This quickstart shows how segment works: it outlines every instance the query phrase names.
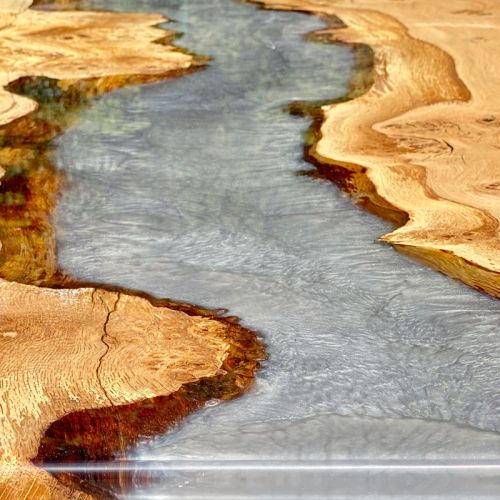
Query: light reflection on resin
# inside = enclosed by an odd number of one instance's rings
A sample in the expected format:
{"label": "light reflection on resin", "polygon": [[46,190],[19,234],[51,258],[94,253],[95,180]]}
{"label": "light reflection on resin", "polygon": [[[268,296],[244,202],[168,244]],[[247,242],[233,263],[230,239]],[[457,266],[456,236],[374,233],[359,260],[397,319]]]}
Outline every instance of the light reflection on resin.
{"label": "light reflection on resin", "polygon": [[[58,167],[67,171],[69,184],[58,208],[57,225],[61,267],[81,279],[115,284],[210,307],[225,306],[246,325],[264,334],[270,358],[260,373],[254,390],[243,398],[193,414],[178,428],[131,452],[132,458],[154,460],[277,460],[416,459],[499,459],[500,436],[477,429],[500,431],[498,377],[500,366],[500,308],[498,302],[410,261],[374,240],[390,228],[388,224],[360,210],[330,184],[295,174],[309,166],[302,159],[302,139],[308,122],[281,111],[292,100],[339,98],[347,91],[352,64],[351,52],[345,47],[303,42],[302,34],[321,27],[319,20],[297,13],[268,12],[227,0],[133,2],[84,1],[82,7],[161,11],[178,21],[174,28],[186,33],[178,44],[214,58],[206,70],[173,81],[142,88],[125,89],[103,98],[82,116],[77,126],[58,141]],[[180,484],[185,495],[211,490],[195,472],[173,476],[159,473],[159,482],[137,491],[138,496],[164,492]],[[243,480],[235,474],[229,487]]]}

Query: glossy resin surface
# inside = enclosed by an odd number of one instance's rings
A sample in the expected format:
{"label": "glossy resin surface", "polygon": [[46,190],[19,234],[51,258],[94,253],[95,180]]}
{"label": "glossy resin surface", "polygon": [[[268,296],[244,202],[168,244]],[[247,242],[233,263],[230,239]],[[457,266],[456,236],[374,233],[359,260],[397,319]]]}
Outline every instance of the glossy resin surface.
{"label": "glossy resin surface", "polygon": [[[272,495],[272,491],[290,495],[328,495],[335,483],[340,495],[355,492],[373,480],[372,493],[396,494],[413,479],[420,488],[427,483],[457,494],[492,485],[484,468],[470,477],[448,465],[468,466],[499,458],[500,437],[494,432],[499,430],[500,307],[497,301],[412,262],[374,240],[390,226],[356,207],[330,183],[296,174],[311,167],[301,157],[307,122],[282,111],[293,100],[338,99],[347,93],[354,66],[352,51],[347,47],[305,42],[303,35],[322,26],[319,20],[302,14],[264,11],[229,0],[191,1],[88,1],[78,4],[86,8],[159,11],[176,20],[175,29],[185,33],[178,45],[214,58],[203,71],[160,84],[121,90],[102,98],[81,115],[77,125],[58,140],[58,167],[67,173],[68,182],[57,211],[59,261],[64,270],[85,281],[110,283],[211,307],[225,306],[247,326],[264,334],[269,357],[248,396],[194,413],[178,428],[130,451],[130,459],[150,468],[155,481],[144,487],[138,471],[136,497],[173,496],[228,498]],[[398,476],[377,490],[377,474],[360,483],[356,472],[332,472],[335,464],[372,466],[385,458],[400,464],[445,464],[443,485],[428,471],[418,478]]]}

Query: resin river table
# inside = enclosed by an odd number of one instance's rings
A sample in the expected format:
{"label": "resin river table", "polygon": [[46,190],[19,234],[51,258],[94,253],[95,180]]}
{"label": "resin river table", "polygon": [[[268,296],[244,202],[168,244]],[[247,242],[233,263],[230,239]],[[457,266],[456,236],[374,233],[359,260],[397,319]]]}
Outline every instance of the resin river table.
{"label": "resin river table", "polygon": [[[468,77],[469,50],[455,49],[455,29],[488,47],[500,13],[494,2],[478,11],[466,0],[433,11],[427,2],[375,2],[367,11],[363,2],[278,2],[271,11],[233,0],[145,1],[84,0],[76,2],[40,2],[26,12],[7,3],[3,36],[30,59],[14,58],[16,69],[5,76],[6,110],[2,135],[2,303],[3,428],[1,492],[7,498],[32,497],[228,498],[382,496],[495,497],[500,423],[497,376],[500,366],[498,285],[494,145],[495,102],[484,104],[488,91]],[[483,294],[402,256],[378,238],[388,243],[491,295]],[[477,117],[470,129],[455,120],[466,112]],[[177,21],[163,29],[149,27],[164,20],[156,12]],[[319,18],[285,10],[319,12]],[[11,62],[14,49],[0,54]]]}

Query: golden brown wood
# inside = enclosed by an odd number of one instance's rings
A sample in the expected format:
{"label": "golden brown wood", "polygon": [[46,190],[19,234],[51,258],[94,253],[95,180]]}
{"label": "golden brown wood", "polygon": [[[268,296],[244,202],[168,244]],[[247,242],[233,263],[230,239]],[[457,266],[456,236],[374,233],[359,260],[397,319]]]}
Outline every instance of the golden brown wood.
{"label": "golden brown wood", "polygon": [[[178,76],[199,67],[203,59],[184,52],[168,43],[175,33],[152,26],[166,20],[163,16],[152,14],[101,13],[91,12],[50,12],[21,9],[29,3],[0,0],[0,57],[0,128],[0,168],[5,174],[0,187],[3,219],[0,223],[0,277],[25,283],[41,285],[52,285],[60,282],[61,274],[57,267],[55,238],[50,219],[61,186],[61,175],[52,167],[51,152],[44,146],[75,120],[75,109],[88,105],[95,96],[122,86]],[[25,96],[26,86],[35,91],[36,99]],[[7,10],[16,8],[11,14]],[[36,98],[44,100],[39,104]]]}
{"label": "golden brown wood", "polygon": [[47,12],[28,9],[16,15],[0,13],[0,86],[4,89],[0,94],[0,125],[25,115],[36,108],[36,101],[15,95],[5,90],[8,84],[24,76],[41,76],[61,80],[77,80],[110,76],[135,74],[146,75],[164,74],[170,71],[190,68],[194,58],[170,45],[152,44],[156,40],[163,38],[169,33],[153,26],[165,21],[164,16],[152,14],[102,13],[90,12]]}
{"label": "golden brown wood", "polygon": [[[72,109],[86,104],[96,95],[127,84],[177,76],[198,65],[199,61],[167,44],[151,44],[166,33],[150,26],[165,20],[156,15],[38,12],[26,9],[26,2],[0,1],[0,107],[1,140],[0,161],[2,166],[0,239],[1,247],[0,273],[0,499],[84,498],[97,495],[93,478],[80,479],[69,474],[52,477],[31,462],[84,459],[109,460],[122,453],[142,435],[160,433],[211,398],[228,399],[239,395],[249,387],[264,351],[255,334],[214,313],[183,304],[155,300],[136,293],[92,287],[59,289],[41,288],[28,285],[75,286],[58,268],[54,234],[50,218],[61,184],[61,175],[52,164],[48,142],[72,123]],[[47,101],[39,107],[31,98],[12,93],[29,89]],[[56,112],[49,106],[57,100]]]}
{"label": "golden brown wood", "polygon": [[500,102],[497,91],[500,84],[498,61],[500,50],[500,3],[495,0],[454,0],[450,2],[379,0],[266,0],[259,3],[271,8],[300,10],[338,16],[346,27],[323,30],[333,41],[368,44],[374,51],[374,83],[365,94],[349,102],[324,106],[318,140],[308,153],[325,168],[341,169],[349,191],[357,198],[394,220],[395,210],[407,214],[407,223],[380,238],[394,245],[396,249],[424,261],[445,273],[500,298],[500,250],[499,231],[500,209]]}
{"label": "golden brown wood", "polygon": [[93,289],[53,290],[3,281],[0,285],[0,309],[2,313],[0,328],[0,357],[2,398],[0,402],[1,433],[0,438],[0,492],[19,491],[19,486],[38,478],[37,486],[46,485],[53,488],[55,480],[34,471],[28,460],[36,456],[44,431],[54,422],[74,411],[128,404],[161,395],[168,395],[177,391],[183,384],[218,375],[231,346],[224,337],[229,327],[218,321],[154,306],[145,299],[120,293]]}

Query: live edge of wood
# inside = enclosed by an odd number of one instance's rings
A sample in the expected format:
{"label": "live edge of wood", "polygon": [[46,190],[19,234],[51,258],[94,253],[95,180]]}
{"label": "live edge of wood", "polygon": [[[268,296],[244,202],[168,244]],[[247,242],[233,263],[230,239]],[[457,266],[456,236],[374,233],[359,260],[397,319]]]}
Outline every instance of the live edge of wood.
{"label": "live edge of wood", "polygon": [[264,353],[262,344],[255,333],[238,325],[234,318],[221,318],[217,312],[167,300],[158,300],[140,293],[101,286],[80,286],[58,268],[54,230],[50,218],[64,180],[53,164],[50,142],[72,122],[75,110],[88,104],[93,97],[121,86],[179,76],[200,66],[201,60],[170,45],[171,33],[152,26],[166,20],[158,15],[79,12],[46,12],[27,9],[29,2],[0,0],[0,66],[9,70],[0,72],[0,162],[3,178],[0,187],[0,426],[0,496],[1,500],[104,497],[111,491],[126,489],[127,475],[59,473],[53,476],[37,466],[49,462],[105,462],[121,456],[142,436],[151,436],[165,430],[212,399],[223,400],[236,397],[249,388]]}
{"label": "live edge of wood", "polygon": [[365,207],[401,226],[380,238],[401,252],[426,263],[448,275],[496,297],[500,297],[500,246],[499,231],[500,209],[500,100],[498,96],[500,39],[497,34],[500,23],[500,4],[495,0],[452,0],[448,2],[379,0],[265,0],[252,2],[267,8],[309,12],[328,19],[336,16],[337,22],[321,31],[322,39],[351,44],[366,44],[374,51],[373,81],[365,93],[345,102],[323,105],[316,130],[316,140],[307,150],[307,155],[324,175],[335,181]]}

